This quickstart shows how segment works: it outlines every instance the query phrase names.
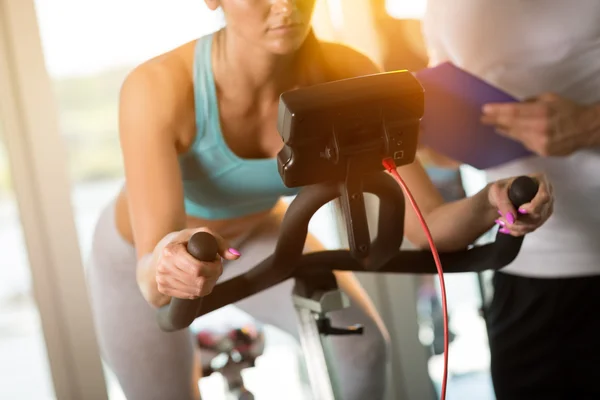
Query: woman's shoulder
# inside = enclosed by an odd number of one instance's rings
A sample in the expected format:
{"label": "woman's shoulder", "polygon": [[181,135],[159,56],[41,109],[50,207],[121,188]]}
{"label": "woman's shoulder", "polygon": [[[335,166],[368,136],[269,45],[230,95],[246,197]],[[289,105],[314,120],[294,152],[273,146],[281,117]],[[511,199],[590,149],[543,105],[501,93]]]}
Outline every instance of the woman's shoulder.
{"label": "woman's shoulder", "polygon": [[[194,122],[193,113],[193,65],[194,42],[190,42],[146,61],[133,68],[122,83],[119,96],[119,107],[120,135],[129,137],[133,140],[150,140],[152,136],[178,144],[186,139],[180,135],[186,130],[181,128]],[[173,134],[165,136],[165,131]]]}
{"label": "woman's shoulder", "polygon": [[123,86],[137,82],[141,83],[144,86],[150,85],[153,90],[168,90],[178,86],[189,84],[193,78],[193,65],[194,49],[196,41],[191,41],[149,59],[134,67],[125,79]]}
{"label": "woman's shoulder", "polygon": [[193,73],[194,41],[185,44],[156,56],[141,63],[133,68],[126,77],[121,86],[120,99],[121,106],[127,106],[127,103],[132,103],[137,107],[143,105],[151,109],[155,108],[162,110],[162,114],[170,112],[176,114],[182,105],[189,100],[189,92],[193,85]]}
{"label": "woman's shoulder", "polygon": [[320,45],[323,53],[328,64],[335,72],[339,79],[343,79],[377,73],[381,72],[381,68],[371,59],[366,55],[351,47],[343,44],[331,42],[320,41]]}

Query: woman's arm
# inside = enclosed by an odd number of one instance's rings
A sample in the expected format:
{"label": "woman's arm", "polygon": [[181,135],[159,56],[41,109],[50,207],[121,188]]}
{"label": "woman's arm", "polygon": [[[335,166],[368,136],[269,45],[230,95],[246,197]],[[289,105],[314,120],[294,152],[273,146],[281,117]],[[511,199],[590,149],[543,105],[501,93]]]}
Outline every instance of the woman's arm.
{"label": "woman's arm", "polygon": [[124,82],[120,95],[119,126],[120,140],[125,170],[126,188],[132,232],[138,259],[137,272],[138,283],[145,299],[153,305],[162,305],[168,302],[168,297],[158,292],[156,280],[156,266],[160,257],[162,250],[172,237],[185,228],[185,218],[182,181],[177,158],[175,131],[178,104],[175,84],[168,74],[167,67],[160,64],[144,64],[133,71]]}
{"label": "woman's arm", "polygon": [[[415,160],[413,164],[398,168],[417,203],[426,221],[438,250],[450,252],[464,249],[494,225],[494,221],[499,224],[501,233],[519,236],[535,231],[549,218],[553,211],[553,188],[542,173],[530,176],[538,182],[538,192],[530,202],[519,206],[517,211],[511,203],[508,196],[509,188],[515,177],[500,180],[489,184],[481,191],[473,196],[445,204],[419,162]],[[428,242],[415,212],[407,204],[405,227],[405,234],[410,241],[422,248],[429,248]]]}
{"label": "woman's arm", "polygon": [[156,307],[166,305],[172,297],[193,299],[210,293],[222,271],[221,257],[232,261],[240,256],[227,250],[227,244],[218,234],[209,231],[218,240],[220,257],[213,262],[199,262],[187,252],[186,243],[196,231],[208,231],[203,228],[186,229],[186,216],[184,204],[182,177],[178,160],[178,149],[185,147],[178,139],[177,135],[189,109],[190,79],[185,69],[172,60],[142,65],[128,76],[121,89],[119,127],[121,144],[125,167],[126,187],[130,219],[138,261],[136,272],[138,285],[146,301]]}
{"label": "woman's arm", "polygon": [[149,64],[143,64],[132,72],[124,82],[120,96],[119,126],[121,147],[125,166],[126,188],[132,232],[138,259],[137,272],[138,285],[145,299],[154,306],[162,306],[170,301],[170,297],[160,292],[157,280],[157,269],[165,255],[165,249],[173,242],[186,242],[192,232],[185,231],[186,219],[184,207],[182,178],[178,160],[178,142],[176,134],[185,108],[186,80],[184,68],[178,73],[177,66],[160,61]]}
{"label": "woman's arm", "polygon": [[[449,203],[445,203],[440,193],[434,185],[419,161],[415,160],[412,164],[402,166],[397,169],[413,196],[426,221],[436,245],[439,251],[454,251],[464,249],[491,228],[499,216],[498,211],[490,202],[490,185],[486,186],[483,190],[473,196]],[[405,235],[410,242],[421,248],[428,248],[429,244],[416,214],[407,199],[405,217]]]}

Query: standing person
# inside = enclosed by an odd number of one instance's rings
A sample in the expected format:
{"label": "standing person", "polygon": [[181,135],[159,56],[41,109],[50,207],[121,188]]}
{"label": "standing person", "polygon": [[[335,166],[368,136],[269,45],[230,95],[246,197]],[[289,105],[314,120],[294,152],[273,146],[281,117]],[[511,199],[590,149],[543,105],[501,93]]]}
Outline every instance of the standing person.
{"label": "standing person", "polygon": [[[600,327],[600,250],[597,239],[600,228],[600,214],[597,209],[600,191],[600,2],[596,0],[547,1],[523,0],[459,0],[455,1],[429,0],[424,21],[424,31],[433,66],[447,60],[524,101],[514,104],[487,104],[482,111],[482,122],[496,127],[499,133],[520,142],[536,155],[485,171],[489,181],[542,170],[553,184],[556,203],[554,214],[543,227],[527,237],[517,259],[494,276],[494,294],[488,317],[492,377],[497,399],[600,399],[600,346],[595,345]],[[502,219],[509,222],[514,215]]]}

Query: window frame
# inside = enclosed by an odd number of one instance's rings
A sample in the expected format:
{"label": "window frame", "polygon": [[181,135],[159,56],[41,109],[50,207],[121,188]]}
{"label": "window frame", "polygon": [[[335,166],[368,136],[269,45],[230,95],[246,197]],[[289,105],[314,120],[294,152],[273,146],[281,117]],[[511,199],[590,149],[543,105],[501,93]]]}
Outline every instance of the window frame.
{"label": "window frame", "polygon": [[34,0],[0,0],[0,89],[0,117],[4,126],[4,135],[15,193],[25,238],[34,294],[41,321],[53,384],[55,397],[62,400],[108,399],[103,368],[96,339],[74,219],[69,178],[67,173],[66,150],[59,128],[58,117],[51,80],[46,70]]}

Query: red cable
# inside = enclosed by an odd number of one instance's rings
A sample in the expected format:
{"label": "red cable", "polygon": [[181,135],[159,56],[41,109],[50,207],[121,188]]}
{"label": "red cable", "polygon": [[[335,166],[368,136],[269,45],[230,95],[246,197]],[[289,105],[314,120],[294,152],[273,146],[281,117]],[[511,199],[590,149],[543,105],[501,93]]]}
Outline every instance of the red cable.
{"label": "red cable", "polygon": [[441,393],[441,400],[445,400],[446,396],[448,365],[448,342],[449,344],[447,306],[445,285],[442,266],[439,255],[428,227],[425,220],[416,203],[411,193],[403,180],[397,172],[394,160],[390,158],[386,158],[382,162],[387,171],[394,177],[405,193],[418,217],[426,236],[436,264],[441,290],[444,325],[444,366],[443,379]]}

